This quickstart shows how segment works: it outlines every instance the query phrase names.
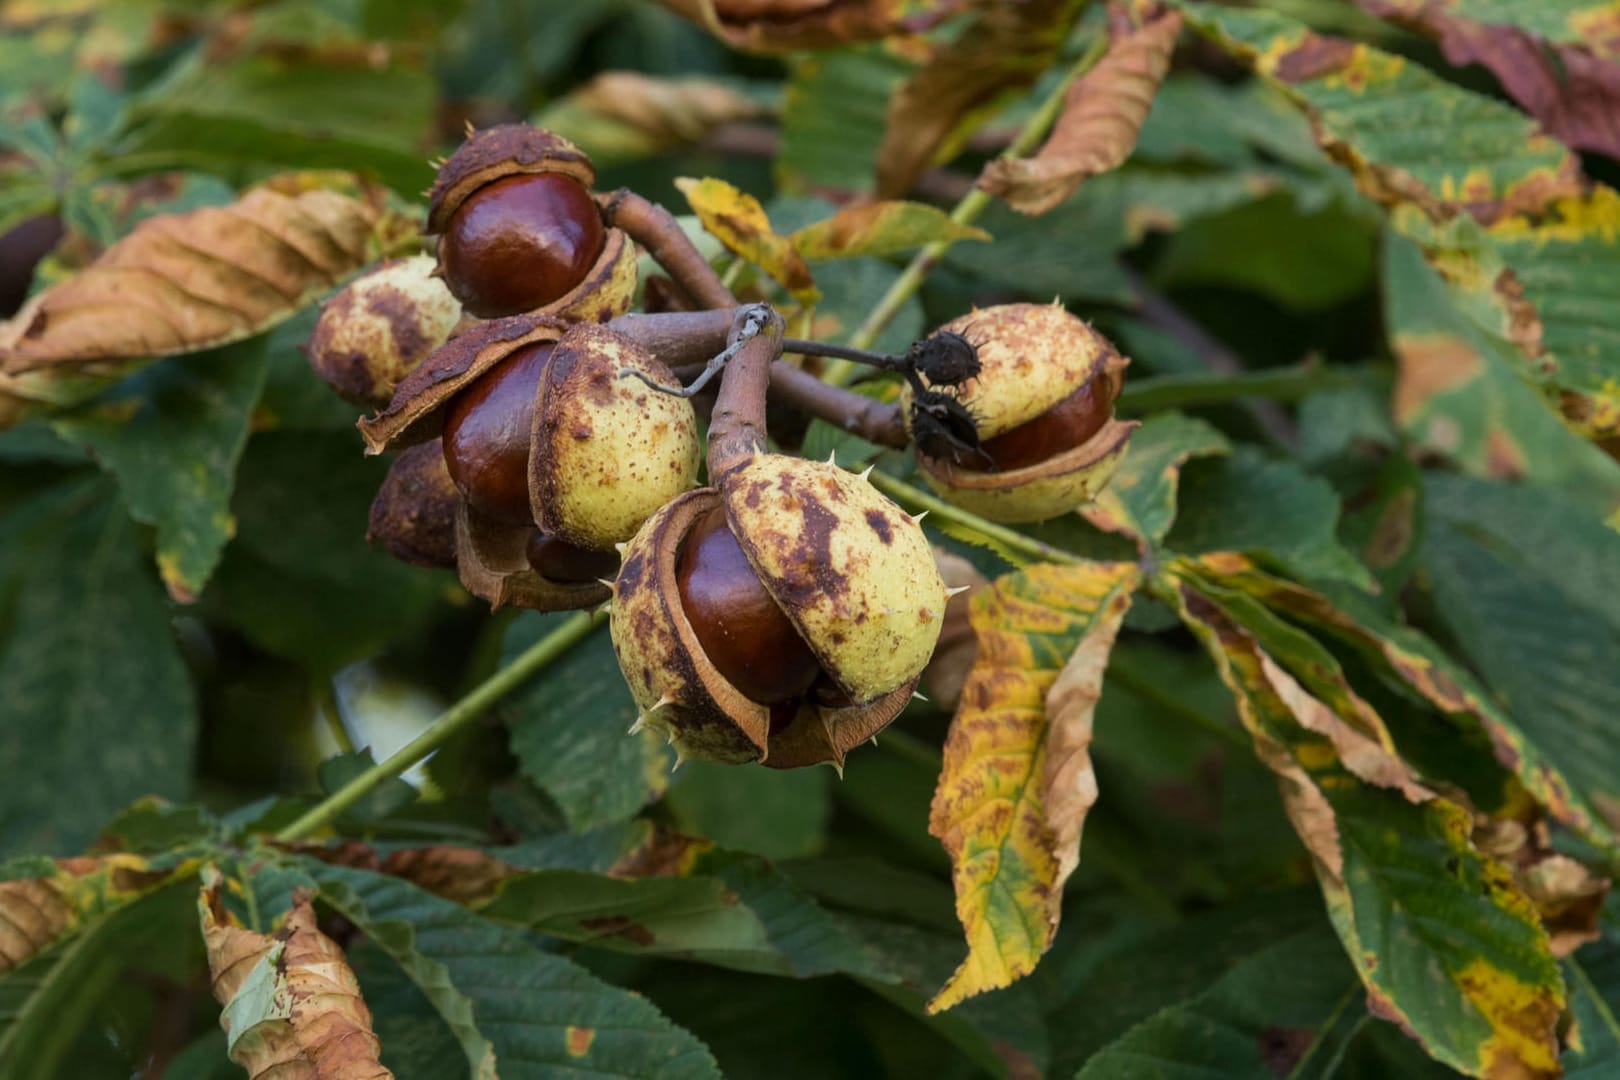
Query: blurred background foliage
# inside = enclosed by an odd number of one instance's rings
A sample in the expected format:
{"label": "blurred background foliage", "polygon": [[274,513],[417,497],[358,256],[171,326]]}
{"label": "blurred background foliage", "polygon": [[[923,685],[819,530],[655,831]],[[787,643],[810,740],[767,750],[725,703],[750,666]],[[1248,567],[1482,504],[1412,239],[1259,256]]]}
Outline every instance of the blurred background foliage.
{"label": "blurred background foliage", "polygon": [[[600,870],[637,845],[625,832],[650,821],[774,863],[773,884],[836,919],[845,945],[883,958],[883,978],[816,956],[745,967],[615,951],[563,934],[522,939],[641,994],[710,1047],[726,1076],[1122,1076],[1146,1028],[1260,1019],[1255,1054],[1293,1062],[1292,1076],[1450,1076],[1368,1008],[1315,895],[1308,856],[1283,815],[1274,777],[1248,754],[1213,666],[1165,608],[1143,596],[1126,623],[1101,703],[1094,751],[1101,790],[1054,951],[1031,978],[935,1018],[920,1007],[961,958],[946,856],[925,828],[949,715],[920,702],[844,775],[691,765],[669,780],[667,756],[622,736],[634,710],[599,634],[461,739],[350,813],[344,828],[372,840],[508,845],[536,866]],[[1269,400],[1193,393],[1212,451],[1186,467],[1174,549],[1259,551],[1310,579],[1370,580],[1514,705],[1585,756],[1584,779],[1607,792],[1620,774],[1620,625],[1612,516],[1620,505],[1620,464],[1557,421],[1538,393],[1511,373],[1484,379],[1441,413],[1473,440],[1448,453],[1392,419],[1392,334],[1453,304],[1383,215],[1315,145],[1304,117],[1221,55],[1198,43],[1179,53],[1130,162],[1038,220],[996,206],[980,222],[995,242],[958,244],[881,340],[895,347],[972,305],[1061,296],[1132,356],[1132,382],[1163,376],[1134,409],[1153,413],[1208,377],[1275,379]],[[365,517],[387,463],[362,456],[353,412],[313,378],[299,350],[317,314],[311,307],[251,342],[146,369],[103,396],[0,432],[0,856],[70,855],[125,827],[187,836],[178,811],[114,817],[145,795],[204,807],[239,824],[276,822],[394,749],[556,619],[482,609],[447,574],[409,568],[366,546]],[[781,234],[873,190],[889,96],[915,62],[879,44],[765,58],[733,52],[697,26],[646,0],[8,0],[0,5],[0,304],[66,278],[149,215],[229,202],[239,188],[283,170],[342,169],[367,174],[409,209],[466,127],[531,119],[573,138],[598,161],[601,190],[626,185],[684,214],[675,177],[718,176],[761,198]],[[183,890],[79,983],[83,1004],[31,1076],[230,1077]],[[368,943],[352,954],[399,1076],[459,1076],[455,1042],[415,989]],[[1336,648],[1407,746],[1474,773],[1483,804],[1499,802],[1505,776],[1490,757]],[[977,128],[951,161],[922,173],[910,197],[950,205],[1059,75],[1056,67]],[[819,335],[848,335],[900,271],[900,260],[868,257],[816,264]],[[1503,99],[1483,69],[1450,70],[1427,40],[1327,0],[1265,5],[1373,41]],[[165,591],[159,552],[197,543],[210,570],[193,598]],[[1119,554],[1123,543],[1073,519],[1031,531],[1075,550]],[[1481,448],[1501,429],[1530,450],[1529,468],[1505,475]],[[1591,975],[1610,996],[1620,987],[1620,947],[1611,935],[1596,951]],[[1012,568],[993,549],[958,545],[989,574]],[[1076,57],[1101,24],[1093,11],[1062,50]],[[35,273],[24,229],[52,239]],[[40,997],[11,978],[3,989],[38,1013]],[[1589,154],[1588,172],[1613,181],[1616,163]],[[772,946],[789,954],[792,925],[773,924]]]}

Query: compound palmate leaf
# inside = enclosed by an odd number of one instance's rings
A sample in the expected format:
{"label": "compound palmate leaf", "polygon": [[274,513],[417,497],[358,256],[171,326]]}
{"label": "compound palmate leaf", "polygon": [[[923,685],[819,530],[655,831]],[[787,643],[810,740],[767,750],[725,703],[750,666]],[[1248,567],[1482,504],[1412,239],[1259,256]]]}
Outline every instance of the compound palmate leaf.
{"label": "compound palmate leaf", "polygon": [[100,255],[86,270],[40,294],[8,323],[0,324],[0,368],[15,373],[192,352],[246,338],[289,316],[378,254],[377,229],[387,216],[377,201],[308,185],[308,179],[292,174],[253,189],[231,205],[152,217]]}
{"label": "compound palmate leaf", "polygon": [[1492,699],[1471,673],[1418,631],[1392,623],[1365,604],[1349,608],[1305,587],[1263,572],[1246,558],[1228,552],[1203,556],[1189,564],[1197,575],[1262,600],[1269,608],[1340,638],[1363,653],[1391,676],[1460,724],[1482,728],[1500,764],[1512,770],[1526,789],[1553,817],[1596,844],[1612,848],[1617,842],[1613,824],[1602,814],[1600,801],[1574,778],[1591,769],[1580,742],[1537,742]]}
{"label": "compound palmate leaf", "polygon": [[951,855],[958,914],[968,937],[969,955],[928,1007],[937,1012],[984,991],[1004,986],[1031,971],[1051,943],[1058,924],[1063,885],[1078,863],[1083,820],[1098,794],[1089,756],[1093,714],[1110,651],[1140,576],[1131,563],[1083,563],[1069,566],[1040,565],[1001,578],[976,598],[970,617],[980,645],[944,750],[944,764],[932,805],[929,828]]}
{"label": "compound palmate leaf", "polygon": [[318,885],[322,899],[367,933],[414,980],[460,1041],[475,1079],[496,1075],[505,1080],[532,1080],[572,1074],[688,1080],[720,1076],[711,1054],[695,1037],[670,1022],[649,1002],[600,980],[564,957],[542,951],[524,931],[490,922],[402,880],[303,859],[298,866]]}
{"label": "compound palmate leaf", "polygon": [[1373,1013],[1398,1022],[1435,1058],[1469,1075],[1485,1077],[1551,1077],[1559,1074],[1557,1026],[1565,1001],[1564,986],[1535,908],[1504,865],[1473,847],[1471,813],[1419,784],[1402,762],[1301,686],[1241,624],[1192,581],[1182,580],[1178,597],[1182,618],[1204,643],[1233,694],[1261,759],[1277,773],[1288,816],[1311,852],[1330,917],[1365,986]]}
{"label": "compound palmate leaf", "polygon": [[1614,35],[1614,6],[1601,0],[1540,0],[1529,4],[1486,0],[1356,0],[1365,9],[1439,39],[1448,62],[1460,68],[1476,62],[1490,68],[1506,91],[1550,132],[1572,147],[1620,157],[1620,63],[1620,40]]}

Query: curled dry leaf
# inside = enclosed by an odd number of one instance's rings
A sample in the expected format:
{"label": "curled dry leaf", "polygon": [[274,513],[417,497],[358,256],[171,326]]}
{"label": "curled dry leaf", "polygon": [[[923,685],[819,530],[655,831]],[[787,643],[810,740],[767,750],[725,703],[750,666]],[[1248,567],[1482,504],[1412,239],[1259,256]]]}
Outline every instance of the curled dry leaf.
{"label": "curled dry leaf", "polygon": [[1609,891],[1610,881],[1576,859],[1552,850],[1550,831],[1538,808],[1528,801],[1519,816],[1487,819],[1474,827],[1473,839],[1476,847],[1511,866],[1516,881],[1534,905],[1549,935],[1549,946],[1554,956],[1565,958],[1582,945],[1601,939],[1600,917]]}
{"label": "curled dry leaf", "polygon": [[609,161],[649,156],[686,144],[698,142],[719,126],[761,118],[768,108],[731,87],[712,80],[691,78],[660,78],[632,71],[610,71],[600,74],[546,111],[540,122],[579,145],[596,160]]}
{"label": "curled dry leaf", "polygon": [[1081,826],[1097,792],[1089,757],[1093,715],[1106,662],[1140,576],[1131,563],[1088,563],[1075,566],[1042,565],[1000,578],[974,601],[971,617],[980,648],[945,745],[944,764],[931,808],[930,833],[941,840],[952,860],[957,912],[967,934],[969,955],[928,1006],[930,1013],[947,1009],[976,994],[1007,985],[1033,970],[1056,934],[1064,882],[1078,863]]}
{"label": "curled dry leaf", "polygon": [[205,872],[198,905],[215,998],[222,1003],[221,1024],[227,1034],[228,1056],[256,1080],[284,1077],[308,1077],[312,1080],[383,1080],[394,1075],[379,1062],[380,1044],[371,1027],[371,1017],[354,974],[341,948],[318,929],[309,895],[297,894],[280,930],[268,936],[243,927],[223,904],[221,876],[211,869]]}
{"label": "curled dry leaf", "polygon": [[1025,214],[1045,214],[1073,194],[1085,179],[1117,168],[1130,156],[1165,74],[1183,19],[1178,10],[1160,13],[1138,28],[1118,21],[1108,53],[1093,69],[1068,87],[1064,110],[1047,142],[1033,158],[1001,158],[986,164],[978,186],[1005,199],[1014,209]]}
{"label": "curled dry leaf", "polygon": [[308,305],[318,294],[375,258],[387,216],[378,193],[357,197],[291,182],[256,187],[233,204],[150,218],[101,254],[85,271],[37,295],[8,323],[0,324],[0,366],[8,373],[75,370],[122,361],[166,356],[208,349],[252,336]]}
{"label": "curled dry leaf", "polygon": [[0,881],[0,976],[18,967],[78,927],[84,920],[146,893],[168,878],[166,873],[151,870],[146,860],[134,855],[118,854],[99,858],[79,857],[56,860],[54,874]]}
{"label": "curled dry leaf", "polygon": [[1557,139],[1574,148],[1620,158],[1620,30],[1611,5],[1592,0],[1583,12],[1572,11],[1563,25],[1572,40],[1551,40],[1525,27],[1503,24],[1513,16],[1511,9],[1471,0],[1356,0],[1364,9],[1438,40],[1447,61],[1458,68],[1480,63],[1498,77],[1503,89]]}
{"label": "curled dry leaf", "polygon": [[876,185],[879,197],[890,198],[906,193],[924,169],[951,155],[971,125],[972,119],[995,105],[1004,93],[1030,86],[1056,56],[1081,6],[1069,0],[1024,0],[1018,3],[985,4],[975,19],[954,42],[942,48],[893,95],[888,108],[885,134],[878,158]]}
{"label": "curled dry leaf", "polygon": [[921,5],[907,0],[659,0],[663,5],[700,24],[737,49],[761,52],[824,48],[856,42],[876,40],[906,31],[902,21],[916,15],[918,7],[934,9],[936,17],[962,5],[962,0],[935,0]]}

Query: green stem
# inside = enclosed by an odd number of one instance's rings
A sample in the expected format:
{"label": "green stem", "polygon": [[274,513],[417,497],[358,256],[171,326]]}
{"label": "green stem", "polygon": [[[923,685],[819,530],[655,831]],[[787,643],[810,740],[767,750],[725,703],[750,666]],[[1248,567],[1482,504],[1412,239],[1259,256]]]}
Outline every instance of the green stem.
{"label": "green stem", "polygon": [[1151,377],[1127,383],[1118,400],[1119,406],[1137,415],[1169,409],[1220,404],[1243,398],[1258,398],[1276,401],[1297,401],[1317,391],[1348,388],[1356,381],[1340,368],[1320,365],[1310,365],[1278,369],[1229,374],[1213,373]]}
{"label": "green stem", "polygon": [[1039,561],[1072,564],[1084,561],[1080,556],[1027,536],[1017,531],[989,521],[952,505],[939,498],[874,469],[869,478],[872,485],[902,504],[925,510],[938,517],[955,523],[995,541],[1009,549],[1022,552]]}
{"label": "green stem", "polygon": [[[928,245],[919,252],[882,297],[850,340],[850,345],[868,349],[920,286],[951,245],[951,241],[941,240]],[[1009,158],[1027,156],[1036,149],[1061,112],[1069,85],[1095,65],[1107,51],[1109,43],[1106,33],[1093,42],[1042,102],[1001,156]],[[993,196],[976,187],[961,199],[951,213],[950,220],[957,225],[972,225],[991,203]],[[850,363],[840,361],[829,365],[825,379],[841,386],[851,380],[860,368]]]}
{"label": "green stem", "polygon": [[385,780],[398,776],[444,745],[448,740],[502,698],[586,637],[605,617],[602,613],[579,612],[486,680],[433,721],[420,735],[382,762],[376,764],[347,783],[275,835],[277,840],[287,842],[304,839],[326,826]]}

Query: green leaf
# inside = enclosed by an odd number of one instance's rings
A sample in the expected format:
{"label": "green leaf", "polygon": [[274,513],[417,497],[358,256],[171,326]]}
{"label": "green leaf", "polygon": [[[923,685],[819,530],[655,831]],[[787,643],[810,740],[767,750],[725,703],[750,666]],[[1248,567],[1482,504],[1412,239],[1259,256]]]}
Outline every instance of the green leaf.
{"label": "green leaf", "polygon": [[[635,735],[626,735],[639,713],[625,686],[607,629],[601,628],[506,703],[512,749],[523,773],[555,801],[573,829],[580,830],[627,819],[664,792],[673,758],[657,734],[649,730]],[[507,662],[532,645],[550,629],[554,620],[528,613],[511,623],[504,641],[503,656]]]}
{"label": "green leaf", "polygon": [[1340,509],[1339,500],[1329,484],[1308,474],[1290,460],[1269,460],[1253,449],[1244,446],[1228,457],[1197,461],[1185,471],[1175,520],[1163,541],[1169,549],[1187,554],[1225,550],[1242,551],[1265,557],[1304,577],[1344,581],[1366,588],[1372,580],[1367,570],[1337,541],[1336,530]]}
{"label": "green leaf", "polygon": [[1325,631],[1351,645],[1394,685],[1403,687],[1463,729],[1463,737],[1477,742],[1482,736],[1501,764],[1517,776],[1528,792],[1557,819],[1597,845],[1614,846],[1616,832],[1566,770],[1579,770],[1581,747],[1532,740],[1520,718],[1503,710],[1475,677],[1422,633],[1393,621],[1358,594],[1338,589],[1328,596],[1258,571],[1245,560],[1216,555],[1197,560],[1197,574],[1259,598],[1272,610]]}
{"label": "green leaf", "polygon": [[1290,934],[1282,934],[1231,963],[1230,967],[1196,992],[1154,1014],[1091,1056],[1075,1080],[1091,1080],[1126,1075],[1150,1061],[1153,1075],[1164,1080],[1190,1080],[1211,1075],[1257,1077],[1296,1075],[1307,1062],[1330,1057],[1351,1036],[1362,1017],[1360,984],[1329,927],[1317,924]]}
{"label": "green leaf", "polygon": [[157,564],[170,593],[178,602],[189,603],[202,591],[236,525],[228,510],[237,466],[248,437],[249,419],[264,382],[267,365],[266,342],[262,336],[230,346],[161,363],[121,383],[114,391],[58,419],[54,425],[63,438],[88,445],[98,462],[115,476],[134,519],[157,527]]}
{"label": "green leaf", "polygon": [[883,139],[890,93],[909,70],[909,66],[877,45],[805,54],[794,62],[781,107],[782,147],[777,161],[778,181],[790,191],[822,186],[858,191],[871,191],[878,151]]}
{"label": "green leaf", "polygon": [[1175,520],[1177,496],[1182,466],[1194,458],[1227,454],[1231,448],[1227,438],[1204,421],[1174,413],[1150,416],[1132,437],[1125,456],[1109,485],[1094,504],[1081,512],[1094,526],[1126,534],[1137,540],[1144,551],[1160,543]]}
{"label": "green leaf", "polygon": [[207,809],[194,805],[176,805],[159,798],[147,797],[138,800],[118,814],[101,831],[100,842],[116,845],[116,850],[154,856],[213,836],[219,823]]}
{"label": "green leaf", "polygon": [[190,784],[196,719],[191,685],[172,638],[166,606],[145,567],[132,528],[109,484],[79,484],[54,494],[60,499],[42,519],[28,520],[25,506],[0,519],[21,549],[0,569],[0,603],[8,613],[0,628],[0,685],[5,686],[5,738],[0,741],[0,773],[9,778],[0,797],[0,853],[23,851],[69,852],[80,850],[108,817],[141,795],[183,798]]}
{"label": "green leaf", "polygon": [[252,438],[241,463],[232,508],[238,521],[238,532],[201,602],[206,613],[237,629],[266,650],[301,661],[315,671],[332,671],[396,642],[426,620],[450,585],[448,576],[407,566],[366,545],[369,505],[386,472],[387,462],[365,456],[355,432],[277,431]]}
{"label": "green leaf", "polygon": [[414,198],[431,181],[431,169],[419,147],[433,126],[433,83],[396,57],[377,68],[251,56],[218,67],[196,54],[130,101],[129,127],[113,160],[120,168],[189,167],[231,175],[251,164],[264,168],[333,168],[373,172],[400,194]]}
{"label": "green leaf", "polygon": [[1475,666],[1528,738],[1566,777],[1574,796],[1614,826],[1620,822],[1620,754],[1611,735],[1613,718],[1620,710],[1620,619],[1610,601],[1620,580],[1620,537],[1554,494],[1532,488],[1506,488],[1438,474],[1427,479],[1425,489],[1432,516],[1422,555],[1423,573],[1434,592],[1436,614],[1465,657]]}
{"label": "green leaf", "polygon": [[617,951],[695,959],[743,971],[804,977],[835,972],[867,972],[871,970],[859,948],[816,903],[757,859],[716,853],[700,859],[691,876],[623,879],[568,870],[535,871],[502,881],[493,899],[480,909],[480,915],[563,939]]}
{"label": "green leaf", "polygon": [[729,766],[703,761],[686,762],[673,782],[664,800],[681,830],[709,838],[721,847],[780,860],[818,853],[825,842],[831,809],[830,774],[822,769],[779,771],[757,766]]}
{"label": "green leaf", "polygon": [[1612,928],[1607,928],[1603,939],[1582,948],[1564,962],[1578,1039],[1566,1050],[1563,1061],[1567,1080],[1600,1080],[1620,1067],[1620,939]]}
{"label": "green leaf", "polygon": [[1401,367],[1393,405],[1395,421],[1424,447],[1443,454],[1475,475],[1500,478],[1523,477],[1572,492],[1607,512],[1620,506],[1620,466],[1565,427],[1538,391],[1524,381],[1522,358],[1509,342],[1486,331],[1460,309],[1456,298],[1411,242],[1387,234],[1383,262],[1383,293],[1391,345]]}
{"label": "green leaf", "polygon": [[617,1077],[683,1078],[719,1076],[711,1055],[693,1036],[667,1021],[652,1005],[591,975],[563,957],[541,951],[522,932],[487,921],[398,879],[306,860],[299,863],[320,888],[322,898],[382,947],[420,988],[456,1034],[476,1078],[500,1076],[504,1080],[533,1080],[574,1071]]}
{"label": "green leaf", "polygon": [[[415,802],[418,796],[417,790],[409,783],[394,775],[385,780],[343,813],[346,823],[352,826],[375,823]],[[317,772],[321,788],[327,794],[333,793],[374,766],[375,759],[370,749],[366,748],[355,752],[339,754],[320,762]]]}
{"label": "green leaf", "polygon": [[1177,0],[1194,26],[1245,62],[1307,112],[1320,144],[1341,150],[1339,156],[1372,191],[1391,198],[1413,198],[1431,205],[1467,206],[1477,213],[1488,213],[1519,200],[1539,197],[1535,187],[1554,177],[1570,177],[1578,167],[1568,150],[1542,135],[1534,121],[1511,106],[1453,85],[1419,64],[1374,48],[1316,34],[1294,19],[1264,10],[1248,10]]}
{"label": "green leaf", "polygon": [[795,230],[788,238],[800,255],[811,260],[865,256],[894,255],[933,243],[966,240],[988,241],[991,235],[976,227],[958,224],[944,211],[932,205],[896,200],[857,204],[838,211],[830,217]]}
{"label": "green leaf", "polygon": [[1155,276],[1158,284],[1171,288],[1205,285],[1225,286],[1255,292],[1295,311],[1317,311],[1345,302],[1372,284],[1376,234],[1368,227],[1366,216],[1335,203],[1320,209],[1301,208],[1289,194],[1278,194],[1188,224],[1171,238]]}
{"label": "green leaf", "polygon": [[1260,758],[1279,775],[1290,818],[1311,852],[1330,917],[1378,1012],[1399,1021],[1434,1058],[1472,1075],[1553,1072],[1557,1052],[1556,1024],[1565,1000],[1563,984],[1535,908],[1504,865],[1473,847],[1471,812],[1424,789],[1363,717],[1313,697],[1277,666],[1260,642],[1228,618],[1213,598],[1181,585],[1182,616],[1206,646],[1235,696]]}
{"label": "green leaf", "polygon": [[372,1015],[372,1027],[382,1046],[381,1063],[394,1073],[395,1080],[474,1080],[467,1056],[452,1030],[423,991],[375,942],[363,941],[347,947],[347,957],[361,985],[362,994]]}

